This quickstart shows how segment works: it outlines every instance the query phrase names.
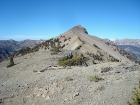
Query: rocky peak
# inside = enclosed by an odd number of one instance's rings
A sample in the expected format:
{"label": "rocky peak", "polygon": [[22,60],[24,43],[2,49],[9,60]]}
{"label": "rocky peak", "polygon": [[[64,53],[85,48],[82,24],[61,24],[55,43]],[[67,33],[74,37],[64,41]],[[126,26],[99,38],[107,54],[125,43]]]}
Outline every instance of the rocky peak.
{"label": "rocky peak", "polygon": [[80,33],[78,32],[88,34],[87,30],[82,26],[80,25],[76,26],[75,26],[71,29],[68,31],[72,31],[78,33],[76,32]]}

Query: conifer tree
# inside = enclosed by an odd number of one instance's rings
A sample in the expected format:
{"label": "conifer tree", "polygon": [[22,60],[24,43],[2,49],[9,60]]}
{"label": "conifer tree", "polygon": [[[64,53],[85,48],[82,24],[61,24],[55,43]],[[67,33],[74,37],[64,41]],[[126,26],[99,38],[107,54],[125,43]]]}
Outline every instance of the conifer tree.
{"label": "conifer tree", "polygon": [[14,66],[13,56],[11,56],[9,60],[10,60],[9,65],[8,63],[7,68],[13,66]]}

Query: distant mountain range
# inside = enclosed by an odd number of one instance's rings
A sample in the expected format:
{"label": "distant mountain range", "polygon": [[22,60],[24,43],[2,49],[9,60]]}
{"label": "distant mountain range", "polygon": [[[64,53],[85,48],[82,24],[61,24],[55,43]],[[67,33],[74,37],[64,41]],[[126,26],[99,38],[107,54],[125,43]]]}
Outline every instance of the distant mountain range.
{"label": "distant mountain range", "polygon": [[27,47],[32,47],[45,41],[41,40],[27,40],[29,39],[21,41],[9,40],[0,40],[0,61],[4,60],[5,59],[11,55],[12,54],[21,49],[23,49]]}
{"label": "distant mountain range", "polygon": [[125,38],[127,39],[119,39],[109,40],[107,39],[109,42],[118,46],[122,49],[129,53],[131,55],[136,59],[139,61],[140,61],[140,39],[129,39]]}

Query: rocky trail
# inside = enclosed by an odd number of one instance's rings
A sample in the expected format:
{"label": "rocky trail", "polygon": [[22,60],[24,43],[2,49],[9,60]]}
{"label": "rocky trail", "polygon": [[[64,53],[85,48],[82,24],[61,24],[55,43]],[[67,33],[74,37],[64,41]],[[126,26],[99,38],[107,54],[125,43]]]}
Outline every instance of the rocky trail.
{"label": "rocky trail", "polygon": [[[56,64],[55,60],[51,60],[49,57],[49,53],[45,55],[39,52],[33,54],[33,53],[23,56],[19,58],[15,58],[16,65],[10,68],[6,68],[5,65],[9,62],[7,61],[0,63],[0,104],[3,105],[60,105],[127,105],[127,101],[131,99],[132,95],[132,88],[138,84],[138,80],[140,76],[140,66],[131,64],[118,62],[116,63],[105,63],[93,65],[86,67],[73,67],[65,69],[64,68],[60,69],[50,69],[43,72],[37,72],[43,69],[51,64]],[[92,80],[92,75],[96,75],[100,77],[99,81]],[[54,54],[53,59],[57,58]],[[50,60],[45,60],[49,58]]]}

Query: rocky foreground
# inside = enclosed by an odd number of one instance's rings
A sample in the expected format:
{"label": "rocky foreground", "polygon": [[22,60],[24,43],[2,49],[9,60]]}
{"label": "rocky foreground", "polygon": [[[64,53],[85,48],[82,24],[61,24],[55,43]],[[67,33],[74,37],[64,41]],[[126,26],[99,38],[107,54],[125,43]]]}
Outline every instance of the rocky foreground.
{"label": "rocky foreground", "polygon": [[[135,64],[121,63],[122,62],[112,63],[105,63],[93,65],[86,67],[71,67],[64,69],[65,68],[57,69],[49,69],[43,72],[39,72],[44,69],[50,65],[56,65],[58,58],[63,54],[51,56],[49,55],[51,54],[43,50],[38,52],[25,55],[25,56],[14,58],[15,65],[9,68],[5,68],[9,61],[5,61],[0,64],[0,105],[127,105],[127,100],[131,100],[132,94],[132,90],[134,86],[138,85],[138,80],[140,77],[140,66]],[[96,75],[99,78],[96,80],[91,77]]]}

